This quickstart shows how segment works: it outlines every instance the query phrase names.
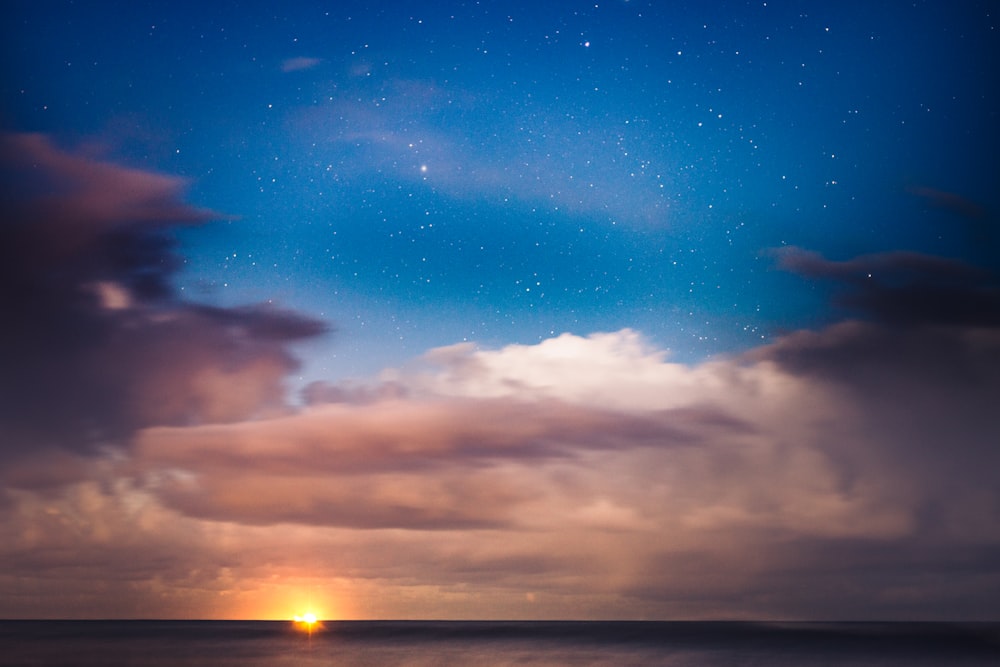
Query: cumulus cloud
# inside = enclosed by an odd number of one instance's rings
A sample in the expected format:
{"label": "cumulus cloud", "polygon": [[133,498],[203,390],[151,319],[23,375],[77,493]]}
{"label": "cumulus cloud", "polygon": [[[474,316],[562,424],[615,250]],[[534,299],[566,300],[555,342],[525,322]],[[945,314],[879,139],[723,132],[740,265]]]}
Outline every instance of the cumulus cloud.
{"label": "cumulus cloud", "polygon": [[[350,386],[316,383],[305,388],[302,407],[287,406],[281,379],[295,366],[286,344],[322,331],[322,325],[297,314],[258,307],[222,309],[181,301],[170,290],[172,225],[198,223],[211,216],[181,203],[182,183],[79,157],[37,137],[14,139],[19,151],[4,151],[5,168],[25,185],[3,191],[13,213],[3,224],[2,305],[14,324],[3,331],[2,424],[4,496],[0,497],[0,614],[46,612],[55,601],[76,600],[60,615],[137,615],[142,608],[167,616],[288,615],[287,601],[309,595],[347,617],[968,618],[996,618],[1000,586],[1000,497],[994,474],[1000,466],[1000,340],[993,275],[955,261],[900,251],[837,262],[798,249],[784,250],[780,264],[811,279],[833,280],[858,319],[788,335],[738,356],[682,365],[634,330],[557,337],[534,344],[482,349],[468,343],[429,351],[412,364]],[[133,184],[124,203],[100,202],[100,191],[115,195],[119,175]],[[52,191],[87,204],[71,208]]]}
{"label": "cumulus cloud", "polygon": [[[257,423],[145,430],[132,465],[144,491],[183,515],[250,526],[307,524],[319,530],[373,533],[356,552],[404,554],[408,566],[387,561],[360,574],[409,581],[417,570],[422,584],[448,588],[464,581],[498,596],[528,587],[548,600],[590,599],[587,615],[602,616],[622,601],[658,616],[934,617],[936,605],[947,601],[949,613],[975,617],[990,613],[990,597],[975,590],[996,591],[1000,575],[987,556],[1000,550],[999,495],[990,477],[1000,462],[994,443],[1000,438],[991,407],[1000,393],[1000,367],[979,363],[977,382],[967,381],[973,362],[999,358],[998,337],[954,328],[939,332],[933,346],[918,332],[899,332],[877,324],[845,323],[818,332],[798,333],[741,357],[688,366],[675,363],[633,331],[556,338],[534,345],[485,350],[466,345],[434,350],[413,367],[386,372],[381,381],[406,390],[351,403],[334,393],[299,413]],[[871,345],[871,356],[844,362],[845,350]],[[892,356],[875,342],[890,335],[895,342]],[[450,614],[469,614],[470,607],[457,605]]]}
{"label": "cumulus cloud", "polygon": [[216,308],[177,299],[169,281],[178,266],[171,231],[179,226],[205,223],[217,215],[183,202],[184,182],[175,178],[112,164],[62,149],[43,135],[6,135],[0,144],[4,216],[0,224],[0,307],[5,323],[0,338],[0,455],[10,460],[56,449],[80,453],[127,445],[132,433],[146,426],[236,420],[279,409],[284,405],[282,379],[296,365],[286,348],[288,342],[322,333],[324,325],[300,315],[270,307]]}
{"label": "cumulus cloud", "polygon": [[[752,363],[736,359],[692,368],[669,362],[642,345],[633,331],[582,338],[566,335],[535,346],[518,346],[490,351],[444,349],[428,355],[443,364],[436,369],[397,374],[396,381],[411,387],[410,397],[363,404],[321,404],[297,414],[254,423],[145,430],[135,454],[145,468],[187,471],[193,476],[154,480],[154,491],[200,515],[254,522],[302,521],[315,524],[365,526],[362,509],[380,508],[371,527],[426,528],[415,516],[439,503],[458,511],[458,521],[527,526],[588,516],[583,506],[613,508],[636,484],[658,486],[649,472],[663,475],[657,501],[655,491],[604,515],[657,517],[668,506],[672,517],[697,528],[769,525],[820,535],[893,534],[910,529],[913,517],[908,502],[884,504],[879,477],[907,461],[880,461],[878,469],[865,469],[878,459],[864,443],[886,456],[886,446],[856,430],[866,404],[836,384],[795,375],[780,366],[780,345]],[[286,502],[260,502],[261,494],[274,484],[297,494]],[[599,461],[602,472],[626,466],[604,482],[584,472]],[[486,488],[508,498],[505,505],[477,501]],[[547,512],[527,511],[536,501],[549,508]],[[602,487],[605,495],[586,499],[577,493],[594,494]],[[914,393],[900,386],[902,404]]]}
{"label": "cumulus cloud", "polygon": [[[52,493],[47,506],[99,526],[106,511],[127,515],[138,533],[189,526],[183,554],[155,540],[156,549],[127,541],[120,557],[169,558],[172,579],[202,605],[238,579],[242,602],[270,594],[274,573],[327,580],[324,600],[337,600],[346,616],[475,617],[487,609],[508,617],[577,616],[880,618],[989,617],[1000,581],[995,556],[1000,553],[999,494],[992,480],[1000,437],[993,410],[1000,392],[997,331],[944,326],[927,333],[856,322],[788,336],[743,356],[690,366],[678,364],[634,331],[559,337],[534,345],[486,349],[465,345],[431,351],[414,366],[385,372],[368,393],[322,391],[301,411],[248,421],[143,428],[128,458],[106,463],[109,483],[90,506]],[[57,564],[64,561],[47,527],[52,521],[15,525]],[[102,552],[97,533],[85,532],[86,549]],[[153,596],[154,585],[138,573],[136,587]]]}

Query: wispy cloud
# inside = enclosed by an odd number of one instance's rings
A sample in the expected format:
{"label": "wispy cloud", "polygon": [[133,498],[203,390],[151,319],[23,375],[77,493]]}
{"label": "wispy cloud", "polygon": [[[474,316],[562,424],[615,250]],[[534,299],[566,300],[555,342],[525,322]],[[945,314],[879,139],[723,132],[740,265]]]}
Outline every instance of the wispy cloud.
{"label": "wispy cloud", "polygon": [[[666,165],[654,165],[644,151],[647,138],[631,125],[609,127],[558,108],[531,109],[516,117],[494,115],[491,100],[425,81],[393,80],[374,86],[339,92],[321,105],[300,109],[292,121],[294,140],[307,139],[314,158],[321,163],[336,165],[340,178],[371,173],[424,185],[452,197],[496,202],[514,201],[572,214],[639,224],[663,224],[668,218],[671,177]],[[580,172],[591,174],[581,179]]]}
{"label": "wispy cloud", "polygon": [[779,266],[804,276],[831,280],[843,284],[845,288],[838,303],[877,321],[906,326],[937,324],[1000,326],[1000,277],[988,270],[957,260],[908,251],[895,251],[857,257],[844,261],[831,261],[815,253],[788,246],[777,253]]}
{"label": "wispy cloud", "polygon": [[286,73],[300,71],[315,68],[323,62],[322,59],[313,57],[300,57],[285,58],[281,65],[281,70]]}

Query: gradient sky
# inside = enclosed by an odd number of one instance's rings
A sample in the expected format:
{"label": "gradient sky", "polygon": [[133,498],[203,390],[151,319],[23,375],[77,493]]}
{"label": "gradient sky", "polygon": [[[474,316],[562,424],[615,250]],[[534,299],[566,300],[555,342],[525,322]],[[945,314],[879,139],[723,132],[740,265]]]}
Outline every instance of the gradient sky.
{"label": "gradient sky", "polygon": [[326,618],[567,618],[1000,619],[1000,195],[1000,37],[996,2],[481,2],[186,3],[12,2],[2,19],[0,341],[0,617],[288,618],[309,608]]}

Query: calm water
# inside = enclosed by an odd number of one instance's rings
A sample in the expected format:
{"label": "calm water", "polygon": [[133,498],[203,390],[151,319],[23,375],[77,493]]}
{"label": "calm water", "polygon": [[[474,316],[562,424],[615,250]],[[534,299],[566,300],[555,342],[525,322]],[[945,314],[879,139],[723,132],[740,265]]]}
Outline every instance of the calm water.
{"label": "calm water", "polygon": [[0,666],[66,666],[219,667],[395,665],[663,665],[680,667],[742,665],[815,667],[832,665],[875,666],[1000,665],[1000,624],[780,624],[668,622],[328,622],[309,636],[285,622],[135,621],[0,621]]}

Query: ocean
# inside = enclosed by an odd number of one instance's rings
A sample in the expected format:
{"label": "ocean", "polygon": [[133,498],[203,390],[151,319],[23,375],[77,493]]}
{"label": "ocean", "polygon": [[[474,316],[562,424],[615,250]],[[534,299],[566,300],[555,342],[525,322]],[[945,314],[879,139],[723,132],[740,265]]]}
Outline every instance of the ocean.
{"label": "ocean", "polygon": [[809,667],[851,665],[855,667],[974,666],[1000,666],[1000,624],[877,623],[620,622],[339,621],[321,623],[309,634],[289,622],[257,621],[0,621],[0,665],[7,667],[50,666],[83,667],[254,667],[487,665],[568,666],[591,665],[660,665],[674,667],[713,667],[730,666]]}

